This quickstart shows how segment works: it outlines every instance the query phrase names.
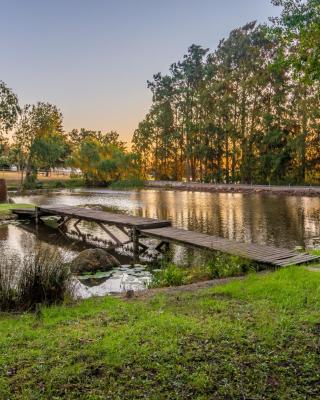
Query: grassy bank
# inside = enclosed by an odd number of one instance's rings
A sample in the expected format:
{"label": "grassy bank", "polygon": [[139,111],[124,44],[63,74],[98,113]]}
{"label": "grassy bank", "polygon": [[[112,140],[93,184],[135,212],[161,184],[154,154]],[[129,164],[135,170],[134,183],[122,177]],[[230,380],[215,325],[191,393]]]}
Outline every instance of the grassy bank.
{"label": "grassy bank", "polygon": [[[20,172],[10,171],[1,171],[0,173],[0,177],[1,179],[5,179],[7,183],[7,187],[13,190],[19,188],[21,180],[21,177]],[[67,185],[67,181],[73,180],[75,180],[68,175],[64,175],[52,174],[50,176],[40,175],[38,176],[38,180],[44,184],[42,185],[46,185],[46,184],[50,185],[51,182],[65,182]]]}
{"label": "grassy bank", "polygon": [[[81,178],[71,178],[67,175],[61,175],[51,174],[50,176],[38,175],[36,184],[31,189],[48,189],[71,188],[76,188],[85,186],[85,181]],[[21,180],[20,173],[10,171],[6,172],[0,172],[0,178],[6,179],[6,182],[8,190],[18,190],[21,184]]]}
{"label": "grassy bank", "polygon": [[61,180],[57,179],[54,179],[46,181],[39,180],[42,189],[64,189],[62,188],[70,189],[83,187],[85,186],[85,182],[84,180],[80,178],[74,179],[75,178],[69,179]]}
{"label": "grassy bank", "polygon": [[320,396],[319,381],[319,336],[320,274],[296,267],[282,270],[264,275],[250,275],[242,281],[233,282],[223,286],[192,292],[159,295],[146,300],[123,300],[110,297],[89,300],[73,306],[63,306],[44,309],[36,315],[27,314],[19,316],[1,315],[0,320],[0,398],[21,399],[193,399],[291,399],[316,398]]}
{"label": "grassy bank", "polygon": [[27,204],[21,203],[17,204],[13,203],[5,203],[1,204],[0,202],[0,214],[6,215],[11,214],[11,210],[15,208],[34,208],[34,205],[32,204]]}

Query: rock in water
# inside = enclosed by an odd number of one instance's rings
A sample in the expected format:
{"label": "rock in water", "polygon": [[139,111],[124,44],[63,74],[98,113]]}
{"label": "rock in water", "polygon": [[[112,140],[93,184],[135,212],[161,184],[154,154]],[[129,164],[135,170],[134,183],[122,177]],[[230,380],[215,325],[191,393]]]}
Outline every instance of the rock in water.
{"label": "rock in water", "polygon": [[107,271],[113,268],[121,265],[119,261],[113,256],[106,251],[102,249],[87,249],[78,254],[78,255],[71,263],[70,267],[72,272],[76,274],[81,274],[86,272],[90,272],[95,273],[98,271]]}

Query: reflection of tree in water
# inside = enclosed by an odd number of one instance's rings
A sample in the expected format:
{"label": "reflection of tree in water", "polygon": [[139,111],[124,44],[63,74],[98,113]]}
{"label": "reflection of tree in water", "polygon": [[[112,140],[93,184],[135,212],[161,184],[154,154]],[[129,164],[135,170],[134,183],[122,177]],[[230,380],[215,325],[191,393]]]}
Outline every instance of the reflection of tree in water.
{"label": "reflection of tree in water", "polygon": [[6,224],[2,224],[4,225],[0,225],[0,241],[3,241],[7,239],[8,235],[8,225]]}
{"label": "reflection of tree in water", "polygon": [[141,191],[136,194],[144,205],[140,215],[167,219],[171,219],[175,225],[184,228],[224,237],[235,240],[265,244],[272,244],[276,246],[293,248],[297,245],[305,246],[312,243],[311,237],[320,236],[320,215],[318,211],[320,207],[320,202],[319,198],[254,194],[249,195],[221,193],[158,191]]}

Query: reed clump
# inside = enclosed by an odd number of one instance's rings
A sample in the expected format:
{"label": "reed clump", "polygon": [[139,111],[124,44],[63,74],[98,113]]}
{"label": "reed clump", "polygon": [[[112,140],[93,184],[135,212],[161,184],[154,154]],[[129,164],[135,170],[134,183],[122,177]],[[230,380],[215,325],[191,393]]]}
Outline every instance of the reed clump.
{"label": "reed clump", "polygon": [[57,249],[40,246],[35,250],[21,257],[14,255],[4,260],[0,260],[0,311],[33,311],[40,305],[49,305],[62,303],[67,296],[71,295],[70,291],[71,289],[70,280],[71,274],[68,266],[65,262],[64,258]]}

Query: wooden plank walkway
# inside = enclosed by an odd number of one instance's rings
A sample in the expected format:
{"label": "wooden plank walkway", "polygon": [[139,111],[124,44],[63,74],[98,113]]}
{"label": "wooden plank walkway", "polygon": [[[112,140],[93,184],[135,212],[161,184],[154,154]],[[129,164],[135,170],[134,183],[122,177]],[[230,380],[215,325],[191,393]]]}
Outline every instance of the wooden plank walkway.
{"label": "wooden plank walkway", "polygon": [[278,266],[286,266],[307,263],[315,260],[320,259],[320,256],[316,256],[305,253],[299,253],[291,250],[261,245],[246,243],[234,241],[201,233],[170,227],[163,227],[165,228],[145,229],[141,230],[141,234],[167,242],[173,242],[179,244],[206,250],[212,250],[240,256],[251,260],[273,265]]}
{"label": "wooden plank walkway", "polygon": [[66,206],[41,206],[36,208],[40,216],[49,215],[54,215],[73,218],[88,221],[98,222],[104,224],[120,226],[139,229],[150,228],[155,228],[171,226],[171,221],[165,220],[160,220],[133,216],[121,214],[118,214],[102,211],[82,207]]}

